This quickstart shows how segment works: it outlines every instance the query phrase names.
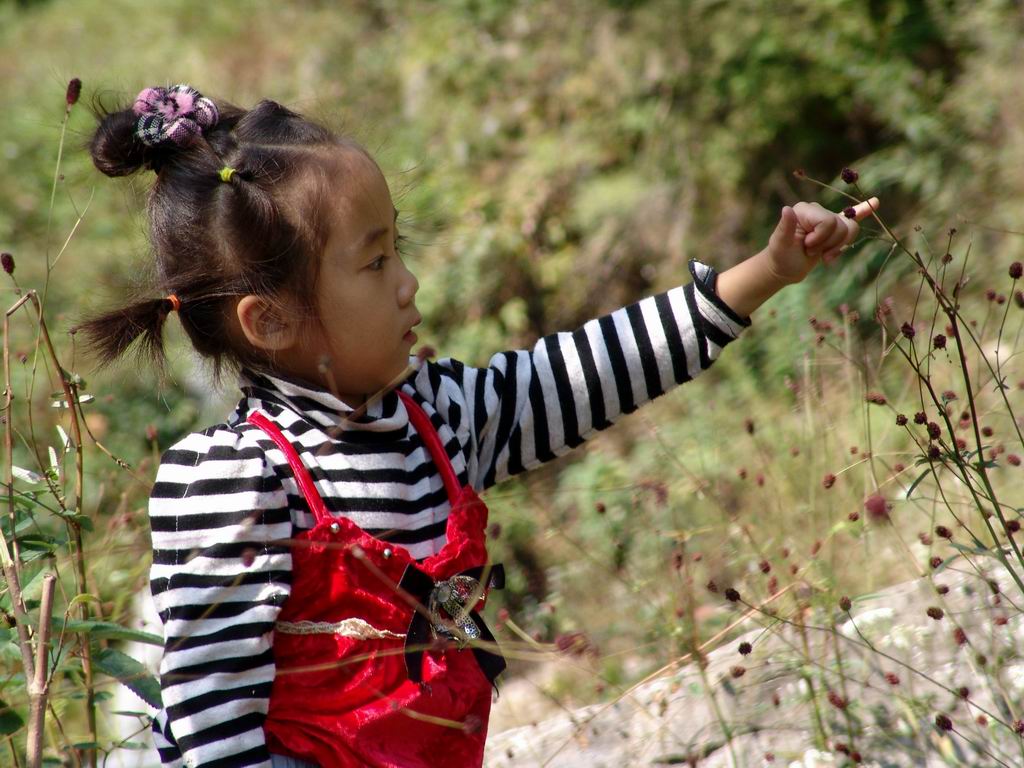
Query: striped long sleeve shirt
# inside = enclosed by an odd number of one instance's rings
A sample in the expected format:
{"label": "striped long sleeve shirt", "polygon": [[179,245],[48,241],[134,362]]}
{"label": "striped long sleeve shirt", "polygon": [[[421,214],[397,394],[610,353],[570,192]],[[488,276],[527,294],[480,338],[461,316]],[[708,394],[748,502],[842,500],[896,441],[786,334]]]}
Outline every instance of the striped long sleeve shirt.
{"label": "striped long sleeve shirt", "polygon": [[[332,515],[347,516],[372,535],[404,546],[418,560],[438,552],[444,544],[448,502],[442,479],[395,392],[388,394],[342,431],[336,429],[351,409],[327,391],[288,379],[242,371],[242,400],[226,421],[185,437],[164,454],[150,500],[153,558],[150,585],[166,638],[160,670],[163,709],[154,721],[154,738],[165,766],[270,766],[262,729],[275,673],[271,628],[290,590],[291,554],[279,542],[315,525],[284,455],[261,430],[245,421],[256,408],[271,416],[297,450]],[[750,321],[735,314],[715,293],[716,272],[705,264],[689,262],[693,282],[640,301],[582,325],[577,331],[542,337],[530,350],[499,352],[481,369],[448,358],[425,364],[401,386],[430,415],[461,482],[480,490],[560,456],[644,403],[706,370]]]}

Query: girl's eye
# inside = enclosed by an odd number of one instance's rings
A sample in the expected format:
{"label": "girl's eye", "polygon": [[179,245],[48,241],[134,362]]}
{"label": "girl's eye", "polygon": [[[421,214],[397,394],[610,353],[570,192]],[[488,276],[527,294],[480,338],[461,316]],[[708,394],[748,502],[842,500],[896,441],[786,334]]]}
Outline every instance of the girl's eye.
{"label": "girl's eye", "polygon": [[379,271],[383,269],[385,261],[387,257],[382,254],[372,261],[369,266],[371,270],[375,271]]}

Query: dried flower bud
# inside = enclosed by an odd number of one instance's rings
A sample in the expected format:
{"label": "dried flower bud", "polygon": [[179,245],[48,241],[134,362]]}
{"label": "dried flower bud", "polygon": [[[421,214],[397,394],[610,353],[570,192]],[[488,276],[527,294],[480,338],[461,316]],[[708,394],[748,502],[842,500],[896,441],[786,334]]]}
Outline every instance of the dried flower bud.
{"label": "dried flower bud", "polygon": [[1010,264],[1009,271],[1009,276],[1015,280],[1020,279],[1024,270],[1024,266],[1020,261],[1016,261]]}
{"label": "dried flower bud", "polygon": [[1021,458],[1015,454],[1008,454],[1006,458],[1008,463],[1014,466],[1021,466]]}
{"label": "dried flower bud", "polygon": [[762,573],[766,574],[770,573],[771,569],[771,565],[769,561],[765,559],[760,561],[759,566],[758,566]]}
{"label": "dried flower bud", "polygon": [[994,622],[995,626],[1005,626],[1008,622],[1008,618],[1003,615],[995,617]]}
{"label": "dried flower bud", "polygon": [[157,428],[152,424],[148,424],[145,429],[145,435],[148,442],[154,442],[157,440],[158,434]]}
{"label": "dried flower bud", "polygon": [[889,516],[889,505],[881,494],[875,493],[868,497],[863,504],[871,519],[877,522],[887,520]]}
{"label": "dried flower bud", "polygon": [[944,612],[942,608],[935,606],[931,606],[926,610],[926,614],[932,619],[937,621],[941,620],[944,616]]}
{"label": "dried flower bud", "polygon": [[943,731],[948,731],[952,730],[953,726],[951,719],[947,716],[943,714],[940,714],[935,717],[935,723],[938,728]]}
{"label": "dried flower bud", "polygon": [[2,265],[3,271],[9,274],[13,274],[15,267],[15,261],[13,255],[7,252],[3,252],[0,256],[0,265]]}
{"label": "dried flower bud", "polygon": [[927,433],[931,439],[938,439],[941,435],[941,428],[937,423],[933,422],[929,422],[927,425]]}
{"label": "dried flower bud", "polygon": [[848,514],[848,519],[852,522],[857,522],[860,517],[859,512],[853,511]]}
{"label": "dried flower bud", "polygon": [[832,473],[827,473],[822,480],[822,484],[825,489],[829,489],[832,488],[836,480],[836,476]]}
{"label": "dried flower bud", "polygon": [[964,646],[967,642],[967,637],[965,631],[961,627],[957,627],[954,631],[953,636],[954,636],[954,640],[958,646]]}
{"label": "dried flower bud", "polygon": [[937,445],[931,444],[928,449],[927,455],[930,460],[938,460],[941,456],[941,450]]}
{"label": "dried flower bud", "polygon": [[77,77],[71,79],[68,84],[66,92],[66,103],[69,107],[77,103],[80,97],[82,85],[82,81]]}
{"label": "dried flower bud", "polygon": [[1018,307],[1024,309],[1024,291],[1019,290],[1014,293],[1014,301]]}
{"label": "dried flower bud", "polygon": [[877,392],[869,392],[866,396],[866,402],[878,405],[885,405],[887,401],[886,397],[882,394]]}
{"label": "dried flower bud", "polygon": [[730,668],[730,675],[734,678],[740,678],[745,674],[746,670],[743,666],[737,665]]}
{"label": "dried flower bud", "polygon": [[858,180],[859,176],[858,172],[853,169],[846,167],[844,167],[841,172],[840,176],[843,181],[848,184],[853,184]]}
{"label": "dried flower bud", "polygon": [[898,686],[900,683],[900,679],[895,673],[891,672],[886,672],[885,677],[886,681],[892,686]]}
{"label": "dried flower bud", "polygon": [[927,416],[925,412],[916,412],[913,418],[915,424],[919,424],[919,425],[927,423]]}
{"label": "dried flower bud", "polygon": [[851,219],[856,219],[856,211],[854,207],[850,206],[843,210],[843,214],[846,218]]}
{"label": "dried flower bud", "polygon": [[908,422],[908,418],[903,414],[898,414],[896,417],[896,422],[897,426],[905,426]]}
{"label": "dried flower bud", "polygon": [[929,560],[929,564],[932,569],[938,569],[942,564],[942,558],[938,556],[932,556]]}
{"label": "dried flower bud", "polygon": [[847,596],[842,596],[839,600],[839,608],[845,612],[849,612],[852,606],[852,600]]}
{"label": "dried flower bud", "polygon": [[947,527],[943,525],[939,525],[935,527],[935,532],[939,537],[952,540],[953,534],[951,530]]}
{"label": "dried flower bud", "polygon": [[945,584],[938,584],[936,587],[936,591],[940,596],[948,594],[949,590],[949,586]]}
{"label": "dried flower bud", "polygon": [[725,598],[729,601],[734,603],[740,601],[740,593],[736,589],[732,588],[727,588],[724,593]]}
{"label": "dried flower bud", "polygon": [[898,462],[893,465],[893,471],[897,474],[901,473],[905,470],[905,466],[902,463]]}
{"label": "dried flower bud", "polygon": [[1021,528],[1021,524],[1019,520],[1013,519],[1015,520],[1008,520],[1005,527],[1007,534],[1011,536],[1019,532]]}
{"label": "dried flower bud", "polygon": [[1024,720],[1019,719],[1012,721],[1012,729],[1015,734],[1020,735],[1024,735]]}
{"label": "dried flower bud", "polygon": [[710,579],[705,586],[707,590],[713,593],[718,593],[719,589],[715,581]]}
{"label": "dried flower bud", "polygon": [[744,426],[745,430],[748,434],[753,435],[755,431],[755,425],[752,419],[748,418],[744,420]]}
{"label": "dried flower bud", "polygon": [[960,686],[957,690],[957,694],[959,698],[965,700],[969,699],[970,692],[968,687],[964,686]]}
{"label": "dried flower bud", "polygon": [[748,642],[744,641],[739,644],[738,651],[741,655],[749,655],[752,651],[752,645]]}
{"label": "dried flower bud", "polygon": [[912,324],[908,322],[904,322],[901,326],[901,332],[903,336],[910,340],[914,338],[916,332]]}

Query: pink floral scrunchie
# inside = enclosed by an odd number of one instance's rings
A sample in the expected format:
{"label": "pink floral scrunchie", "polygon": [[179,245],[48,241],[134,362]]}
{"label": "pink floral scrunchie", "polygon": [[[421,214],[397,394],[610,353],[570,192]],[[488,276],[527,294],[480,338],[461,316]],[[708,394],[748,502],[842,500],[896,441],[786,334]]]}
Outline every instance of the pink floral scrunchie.
{"label": "pink floral scrunchie", "polygon": [[180,84],[168,88],[156,87],[147,88],[141,91],[134,102],[133,111],[138,117],[135,135],[146,146],[157,146],[170,142],[178,146],[187,146],[206,129],[215,125],[219,118],[218,110],[213,102],[188,85]]}

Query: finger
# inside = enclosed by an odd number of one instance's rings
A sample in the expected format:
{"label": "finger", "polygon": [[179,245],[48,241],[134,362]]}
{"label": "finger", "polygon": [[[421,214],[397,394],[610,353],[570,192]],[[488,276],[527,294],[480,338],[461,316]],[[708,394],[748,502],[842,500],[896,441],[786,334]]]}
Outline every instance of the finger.
{"label": "finger", "polygon": [[838,219],[834,216],[830,216],[818,222],[814,227],[813,231],[805,238],[804,245],[805,249],[811,251],[820,250],[822,243],[826,242],[832,237],[838,226]]}
{"label": "finger", "polygon": [[855,214],[853,221],[860,221],[869,216],[880,208],[879,197],[873,197],[868,200],[860,203],[853,207]]}
{"label": "finger", "polygon": [[843,247],[838,247],[832,248],[823,252],[821,259],[825,264],[829,264],[838,258],[841,254]]}
{"label": "finger", "polygon": [[839,247],[847,242],[849,238],[849,225],[844,218],[837,216],[835,218],[836,224],[835,229],[825,242],[820,243],[817,249],[823,253]]}

